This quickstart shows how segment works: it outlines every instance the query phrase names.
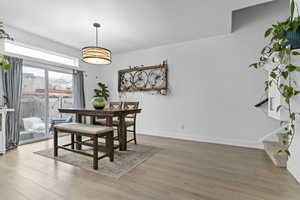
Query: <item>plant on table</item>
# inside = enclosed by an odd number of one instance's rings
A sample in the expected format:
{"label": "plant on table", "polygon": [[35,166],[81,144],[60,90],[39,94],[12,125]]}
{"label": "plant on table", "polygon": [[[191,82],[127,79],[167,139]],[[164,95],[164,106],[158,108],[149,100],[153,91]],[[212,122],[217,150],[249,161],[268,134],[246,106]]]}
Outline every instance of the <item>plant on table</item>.
{"label": "plant on table", "polygon": [[299,56],[300,53],[294,49],[300,49],[300,18],[298,12],[298,16],[294,16],[295,10],[297,8],[294,0],[292,0],[290,6],[290,15],[287,20],[273,24],[268,28],[264,34],[265,38],[271,37],[270,42],[267,46],[265,46],[261,52],[261,55],[258,62],[254,63],[249,66],[256,69],[260,68],[267,64],[271,62],[273,67],[270,73],[270,79],[265,82],[265,89],[268,90],[270,86],[275,85],[280,93],[285,102],[277,107],[277,113],[281,109],[287,109],[289,118],[288,121],[288,125],[285,129],[284,133],[285,137],[283,137],[282,144],[282,148],[279,152],[284,152],[290,156],[289,148],[293,140],[295,133],[295,122],[297,113],[292,110],[291,105],[291,100],[300,93],[297,89],[297,81],[295,78],[295,73],[300,72],[300,67],[292,63],[292,58],[295,56]]}
{"label": "plant on table", "polygon": [[109,92],[108,87],[104,84],[100,82],[98,83],[99,89],[94,89],[95,94],[93,100],[92,99],[92,104],[95,109],[103,109],[107,103],[107,101],[109,96]]}

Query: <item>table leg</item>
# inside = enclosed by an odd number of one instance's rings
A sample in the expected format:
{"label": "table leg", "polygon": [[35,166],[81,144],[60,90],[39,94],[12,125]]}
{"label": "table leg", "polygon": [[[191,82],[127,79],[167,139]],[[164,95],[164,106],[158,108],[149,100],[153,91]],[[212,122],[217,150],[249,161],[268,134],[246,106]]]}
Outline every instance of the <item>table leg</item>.
{"label": "table leg", "polygon": [[96,124],[96,116],[91,116],[91,124]]}
{"label": "table leg", "polygon": [[58,155],[58,132],[56,128],[54,128],[53,138],[54,146],[54,156],[57,157]]}
{"label": "table leg", "polygon": [[111,127],[112,127],[112,125],[113,117],[109,116],[107,116],[106,119],[106,126]]}
{"label": "table leg", "polygon": [[[76,141],[79,142],[79,143],[76,143],[76,148],[77,150],[81,150],[82,149],[82,145],[80,144],[78,144],[82,142],[82,137],[78,135],[76,135]],[[76,122],[78,123],[82,123],[82,115],[78,114],[76,114]]]}
{"label": "table leg", "polygon": [[127,149],[127,131],[125,121],[125,116],[123,115],[119,117],[119,150],[122,151],[126,151]]}

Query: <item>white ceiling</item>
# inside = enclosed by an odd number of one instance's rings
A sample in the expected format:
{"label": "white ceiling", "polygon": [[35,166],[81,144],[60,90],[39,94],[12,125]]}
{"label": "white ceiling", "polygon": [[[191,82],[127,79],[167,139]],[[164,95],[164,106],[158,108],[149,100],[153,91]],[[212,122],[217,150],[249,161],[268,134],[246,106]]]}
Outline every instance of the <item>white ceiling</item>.
{"label": "white ceiling", "polygon": [[228,33],[231,31],[231,14],[233,10],[271,1],[273,0],[220,0],[216,1],[210,0],[0,0],[0,20],[9,25],[79,49],[84,46],[93,45],[95,40],[95,33],[91,23],[96,22],[102,23],[103,28],[100,32],[101,46],[111,49],[114,53],[127,51],[196,39]]}

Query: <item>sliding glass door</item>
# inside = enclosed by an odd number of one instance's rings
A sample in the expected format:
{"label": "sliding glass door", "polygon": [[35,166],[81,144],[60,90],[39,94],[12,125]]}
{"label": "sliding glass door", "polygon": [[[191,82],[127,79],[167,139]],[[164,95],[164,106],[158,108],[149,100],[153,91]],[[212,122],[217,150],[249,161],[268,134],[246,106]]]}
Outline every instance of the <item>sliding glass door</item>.
{"label": "sliding glass door", "polygon": [[20,141],[29,141],[33,139],[38,139],[45,138],[47,133],[46,129],[47,125],[46,112],[46,79],[45,77],[47,72],[43,69],[34,68],[30,67],[23,67],[23,84],[22,88],[21,109],[21,117],[22,121],[21,124]]}
{"label": "sliding glass door", "polygon": [[32,67],[30,66],[23,66],[23,82],[21,104],[21,120],[22,118],[20,138],[21,143],[31,142],[43,139],[48,138],[52,132],[53,128],[53,124],[60,122],[68,121],[72,120],[71,116],[63,115],[58,112],[58,108],[72,107],[73,103],[72,84],[72,74],[70,73],[54,71],[46,69]]}

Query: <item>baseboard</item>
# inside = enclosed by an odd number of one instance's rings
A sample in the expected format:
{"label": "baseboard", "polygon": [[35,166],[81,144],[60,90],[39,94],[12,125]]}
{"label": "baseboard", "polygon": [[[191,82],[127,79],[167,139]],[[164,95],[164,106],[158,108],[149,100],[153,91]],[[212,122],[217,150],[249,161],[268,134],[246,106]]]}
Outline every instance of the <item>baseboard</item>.
{"label": "baseboard", "polygon": [[199,136],[198,134],[184,133],[175,132],[159,131],[152,131],[144,129],[139,129],[137,132],[140,134],[147,135],[163,137],[169,138],[186,140],[202,142],[210,143],[227,145],[243,147],[259,149],[263,149],[263,144],[258,142],[247,141],[237,140],[226,140],[218,138],[207,137]]}
{"label": "baseboard", "polygon": [[300,182],[300,169],[297,168],[296,166],[297,166],[293,161],[289,160],[287,164],[287,169],[297,181],[299,184]]}

